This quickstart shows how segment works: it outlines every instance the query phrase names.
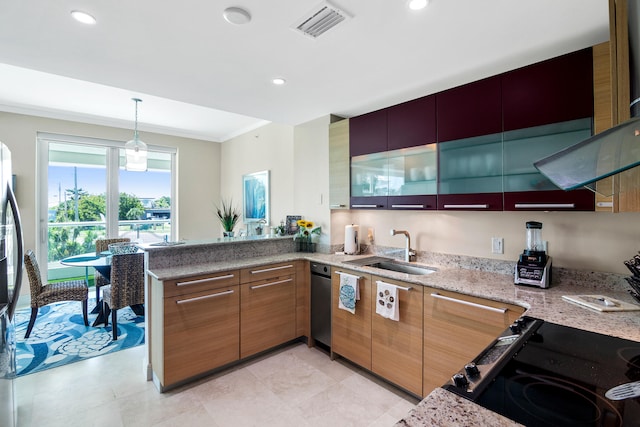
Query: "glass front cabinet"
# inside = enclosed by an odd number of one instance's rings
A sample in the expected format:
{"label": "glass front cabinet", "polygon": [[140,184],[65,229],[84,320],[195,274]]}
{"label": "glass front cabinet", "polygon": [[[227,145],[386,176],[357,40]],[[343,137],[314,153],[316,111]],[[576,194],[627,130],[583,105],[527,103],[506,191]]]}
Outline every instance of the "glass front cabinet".
{"label": "glass front cabinet", "polygon": [[502,176],[503,166],[502,133],[486,135],[439,143],[440,167],[440,175],[438,208],[442,210],[503,210],[502,195],[503,189]]}
{"label": "glass front cabinet", "polygon": [[438,173],[436,143],[427,145],[351,157],[351,207],[362,209],[406,209],[421,210],[436,209],[437,179]]}
{"label": "glass front cabinet", "polygon": [[595,209],[595,200],[594,193],[586,189],[567,191],[561,190],[535,168],[533,163],[590,137],[592,133],[591,128],[592,122],[591,117],[580,119],[504,132],[504,210],[583,210],[590,211]]}

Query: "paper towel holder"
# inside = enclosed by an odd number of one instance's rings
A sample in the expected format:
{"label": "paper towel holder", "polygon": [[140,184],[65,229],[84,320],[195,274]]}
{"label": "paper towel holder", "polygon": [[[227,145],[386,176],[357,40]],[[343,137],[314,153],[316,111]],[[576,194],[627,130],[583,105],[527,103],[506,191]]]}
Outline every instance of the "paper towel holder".
{"label": "paper towel holder", "polygon": [[345,234],[344,253],[349,255],[360,254],[359,231],[359,226],[353,224],[345,226]]}

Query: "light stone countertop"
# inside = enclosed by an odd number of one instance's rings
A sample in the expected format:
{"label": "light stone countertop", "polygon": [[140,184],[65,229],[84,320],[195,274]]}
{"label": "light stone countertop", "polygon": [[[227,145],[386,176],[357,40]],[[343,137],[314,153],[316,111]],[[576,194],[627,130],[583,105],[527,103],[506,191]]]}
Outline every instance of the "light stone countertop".
{"label": "light stone countertop", "polygon": [[[153,269],[150,274],[160,280],[164,280],[217,272],[302,259],[329,264],[336,267],[367,273],[442,290],[448,290],[518,305],[526,308],[526,315],[554,323],[640,342],[640,311],[622,312],[600,312],[570,303],[562,299],[562,295],[591,294],[601,294],[631,303],[635,302],[623,287],[591,272],[577,273],[572,277],[563,277],[547,289],[514,285],[512,275],[431,264],[427,266],[437,268],[436,273],[420,276],[399,273],[346,263],[369,255],[352,256],[315,253],[310,254],[293,252],[278,255],[253,257],[221,262],[206,262],[177,267]],[[461,426],[490,425],[494,426],[520,425],[510,420],[443,389],[436,389],[395,426]]]}

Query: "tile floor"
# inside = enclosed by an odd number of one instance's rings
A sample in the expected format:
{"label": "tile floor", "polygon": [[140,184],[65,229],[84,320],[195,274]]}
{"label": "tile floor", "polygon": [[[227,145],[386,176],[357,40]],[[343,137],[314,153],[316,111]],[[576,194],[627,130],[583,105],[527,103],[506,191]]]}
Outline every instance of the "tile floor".
{"label": "tile floor", "polygon": [[182,427],[205,426],[217,427],[268,426],[329,426],[333,427],[362,426],[392,426],[417,404],[418,400],[397,390],[356,367],[340,359],[332,362],[326,353],[299,343],[164,394],[158,393],[153,384],[144,380],[142,361],[144,354],[144,345],[134,348],[19,378],[16,382],[19,427],[40,426],[110,426],[178,426]]}

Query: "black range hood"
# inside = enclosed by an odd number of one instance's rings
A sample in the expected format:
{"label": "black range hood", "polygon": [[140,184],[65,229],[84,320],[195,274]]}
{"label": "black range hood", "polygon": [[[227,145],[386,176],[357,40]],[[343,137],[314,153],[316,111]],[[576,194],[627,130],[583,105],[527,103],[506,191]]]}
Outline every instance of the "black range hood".
{"label": "black range hood", "polygon": [[571,190],[579,188],[640,165],[640,36],[639,32],[640,16],[640,0],[627,0],[628,15],[629,57],[631,90],[630,119],[625,122],[534,163],[535,167],[558,187],[565,190]]}

